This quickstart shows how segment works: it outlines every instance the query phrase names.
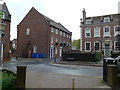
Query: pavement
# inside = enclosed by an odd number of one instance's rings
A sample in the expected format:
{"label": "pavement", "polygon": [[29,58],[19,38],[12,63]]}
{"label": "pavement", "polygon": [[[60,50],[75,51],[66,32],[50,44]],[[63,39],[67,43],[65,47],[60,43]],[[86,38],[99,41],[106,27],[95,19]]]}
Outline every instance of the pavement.
{"label": "pavement", "polygon": [[102,61],[98,62],[90,62],[78,61],[61,61],[57,62],[53,62],[53,64],[58,64],[71,65],[78,65],[89,66],[102,67],[103,67],[103,62]]}
{"label": "pavement", "polygon": [[[26,88],[72,88],[73,83],[72,85],[73,80],[74,78],[74,88],[102,88],[102,90],[107,90],[105,89],[109,90],[111,88],[108,86],[104,83],[103,82],[103,78],[98,76],[93,76],[77,75],[73,75],[61,74],[57,74],[49,73],[41,72],[27,71],[26,76]],[[102,62],[94,63],[96,62],[91,62],[75,61],[61,61],[60,59],[56,59],[56,61],[52,60],[55,62],[51,62],[51,64],[56,65],[78,65],[91,66],[102,67]],[[33,59],[32,57],[32,59],[28,59],[20,58],[16,60],[14,59],[16,58],[12,58],[10,62],[15,62],[24,61],[26,62],[33,61]],[[34,59],[35,60],[44,60],[42,59]],[[47,60],[49,59],[44,59],[46,60]]]}
{"label": "pavement", "polygon": [[33,72],[27,72],[26,83],[26,88],[72,88],[73,84],[73,78],[74,80],[74,88],[104,88],[106,89],[104,90],[109,89],[111,88],[109,87],[103,83],[102,82],[102,77],[98,77],[86,76],[75,75],[59,74],[45,73]]}
{"label": "pavement", "polygon": [[[54,57],[53,59],[50,59],[52,60],[51,64],[57,64],[61,65],[59,64],[64,65],[77,65],[90,66],[103,67],[103,61],[97,62],[93,62],[79,61],[63,61],[59,58],[58,57],[55,61]],[[16,58],[11,58],[11,61],[8,62],[23,62],[21,61],[26,62],[27,62],[35,60],[50,60],[48,58],[18,58],[16,61]],[[6,61],[5,63],[7,63]]]}

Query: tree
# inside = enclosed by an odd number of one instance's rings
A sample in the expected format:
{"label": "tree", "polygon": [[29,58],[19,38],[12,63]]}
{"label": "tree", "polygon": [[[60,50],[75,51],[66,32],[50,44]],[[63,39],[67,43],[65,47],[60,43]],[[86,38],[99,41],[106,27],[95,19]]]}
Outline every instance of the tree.
{"label": "tree", "polygon": [[77,48],[76,49],[76,50],[80,50],[80,39],[76,39],[78,40],[73,40],[72,42],[72,46]]}
{"label": "tree", "polygon": [[0,10],[0,21],[2,19],[4,14],[6,13]]}

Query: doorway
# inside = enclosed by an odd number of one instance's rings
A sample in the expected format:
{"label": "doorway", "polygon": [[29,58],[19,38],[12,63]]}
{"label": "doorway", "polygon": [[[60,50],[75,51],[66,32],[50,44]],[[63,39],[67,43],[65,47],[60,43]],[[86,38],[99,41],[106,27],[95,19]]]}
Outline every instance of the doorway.
{"label": "doorway", "polygon": [[108,43],[106,46],[105,44],[104,55],[105,57],[109,57],[110,55],[110,45]]}
{"label": "doorway", "polygon": [[50,47],[50,58],[53,58],[54,56],[54,48],[52,47]]}

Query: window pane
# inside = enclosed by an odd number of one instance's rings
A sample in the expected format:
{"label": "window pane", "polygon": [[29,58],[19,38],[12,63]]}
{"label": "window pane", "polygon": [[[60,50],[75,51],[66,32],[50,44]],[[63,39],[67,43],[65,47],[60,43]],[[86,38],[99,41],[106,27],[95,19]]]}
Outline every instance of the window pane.
{"label": "window pane", "polygon": [[95,50],[99,51],[99,43],[95,43]]}
{"label": "window pane", "polygon": [[116,51],[120,51],[120,46],[116,44],[118,43],[116,41],[115,43],[115,49]]}
{"label": "window pane", "polygon": [[51,27],[51,32],[54,32],[53,27]]}
{"label": "window pane", "polygon": [[30,35],[30,28],[27,28],[27,30],[26,35]]}
{"label": "window pane", "polygon": [[86,28],[85,31],[85,33],[86,37],[90,37],[91,33],[90,28]]}
{"label": "window pane", "polygon": [[86,43],[86,50],[90,50],[90,43]]}
{"label": "window pane", "polygon": [[37,53],[37,46],[34,46],[33,49],[33,53]]}
{"label": "window pane", "polygon": [[100,28],[94,28],[94,37],[100,37]]}
{"label": "window pane", "polygon": [[115,27],[115,35],[120,34],[120,27]]}
{"label": "window pane", "polygon": [[109,36],[110,34],[110,28],[109,27],[105,27],[104,30],[104,34],[105,36]]}
{"label": "window pane", "polygon": [[58,34],[58,29],[56,29],[56,34]]}
{"label": "window pane", "polygon": [[110,22],[110,17],[104,17],[104,22]]}
{"label": "window pane", "polygon": [[53,43],[53,37],[51,37],[51,43]]}

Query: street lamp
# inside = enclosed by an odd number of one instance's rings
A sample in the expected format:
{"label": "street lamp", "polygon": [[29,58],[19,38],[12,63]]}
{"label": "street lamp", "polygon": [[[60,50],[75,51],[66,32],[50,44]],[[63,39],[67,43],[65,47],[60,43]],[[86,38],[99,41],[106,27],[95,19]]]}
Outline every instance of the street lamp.
{"label": "street lamp", "polygon": [[5,29],[6,25],[1,19],[0,24],[0,66],[2,69],[2,65],[3,55],[3,43],[2,42],[3,32]]}

